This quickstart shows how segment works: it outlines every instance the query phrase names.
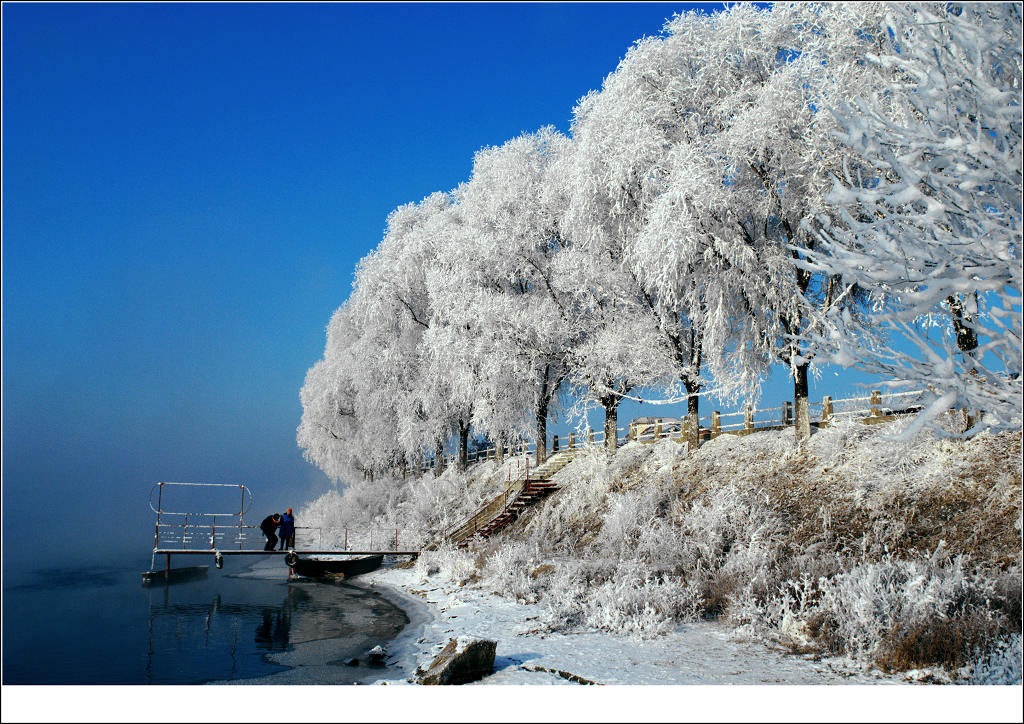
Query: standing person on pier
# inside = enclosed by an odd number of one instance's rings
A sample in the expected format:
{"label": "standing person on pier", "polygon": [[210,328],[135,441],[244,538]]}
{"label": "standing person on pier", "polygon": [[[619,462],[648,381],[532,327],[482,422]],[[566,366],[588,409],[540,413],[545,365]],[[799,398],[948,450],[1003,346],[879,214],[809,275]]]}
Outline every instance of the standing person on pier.
{"label": "standing person on pier", "polygon": [[284,550],[286,547],[290,549],[294,548],[295,523],[291,507],[281,516],[280,528],[279,532],[281,543],[280,550]]}
{"label": "standing person on pier", "polygon": [[260,526],[261,530],[268,539],[264,549],[266,551],[274,551],[278,540],[276,533],[281,518],[280,514],[274,513],[263,520]]}

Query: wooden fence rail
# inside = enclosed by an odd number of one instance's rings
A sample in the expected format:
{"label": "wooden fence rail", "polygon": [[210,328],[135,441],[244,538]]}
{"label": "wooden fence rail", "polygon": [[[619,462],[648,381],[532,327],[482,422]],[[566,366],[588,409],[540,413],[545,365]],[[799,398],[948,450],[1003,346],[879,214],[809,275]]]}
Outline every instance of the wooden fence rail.
{"label": "wooden fence rail", "polygon": [[[834,399],[825,395],[821,401],[809,402],[810,426],[818,428],[826,426],[838,419],[848,417],[859,419],[866,424],[875,424],[893,419],[897,416],[920,411],[926,390],[884,394],[877,389],[865,396]],[[770,408],[754,408],[748,404],[743,410],[728,412],[714,411],[698,420],[698,441],[703,442],[723,434],[744,435],[759,431],[791,427],[796,425],[793,402],[785,401],[781,406]],[[683,442],[685,418],[649,417],[636,419],[626,426],[617,428],[617,445],[632,441],[648,442],[669,437]],[[567,436],[552,435],[545,443],[548,454],[564,449],[605,444],[605,431],[589,429],[570,431]],[[504,455],[533,455],[536,451],[536,441],[504,445]],[[469,454],[469,462],[474,463],[497,457],[498,448],[492,445],[485,448],[476,449]],[[437,466],[437,458],[427,458],[420,465],[406,468],[406,474],[424,474]],[[443,467],[457,464],[458,455],[442,456]],[[731,418],[742,418],[736,422],[722,422]]]}

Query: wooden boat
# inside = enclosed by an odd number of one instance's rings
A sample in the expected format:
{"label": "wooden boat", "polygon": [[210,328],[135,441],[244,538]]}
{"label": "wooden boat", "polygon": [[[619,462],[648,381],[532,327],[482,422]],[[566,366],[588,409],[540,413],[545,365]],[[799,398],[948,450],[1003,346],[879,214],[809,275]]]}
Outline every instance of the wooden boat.
{"label": "wooden boat", "polygon": [[383,555],[372,555],[364,557],[335,560],[323,560],[308,558],[297,558],[291,568],[293,572],[297,575],[309,578],[349,578],[376,570],[382,563]]}

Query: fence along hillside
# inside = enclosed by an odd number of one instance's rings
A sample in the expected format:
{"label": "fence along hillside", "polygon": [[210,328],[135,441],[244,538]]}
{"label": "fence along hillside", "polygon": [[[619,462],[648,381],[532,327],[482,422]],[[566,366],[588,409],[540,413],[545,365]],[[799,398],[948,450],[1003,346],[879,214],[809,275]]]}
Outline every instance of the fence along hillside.
{"label": "fence along hillside", "polygon": [[[809,428],[820,428],[840,419],[855,419],[864,424],[877,424],[893,420],[902,415],[915,414],[922,409],[928,392],[924,390],[895,393],[885,393],[875,390],[866,396],[833,399],[825,395],[820,402],[809,402]],[[797,426],[793,402],[785,401],[781,406],[756,410],[748,404],[743,410],[725,413],[715,410],[708,416],[699,418],[697,445],[724,434],[746,435],[761,431],[782,429]],[[649,442],[668,437],[681,443],[686,442],[683,421],[677,418],[653,417],[634,420],[624,427],[617,427],[617,446],[632,441]],[[553,434],[545,443],[548,454],[605,443],[605,432],[589,429],[584,433],[571,432],[563,438]],[[469,459],[470,464],[489,459],[501,459],[506,455],[531,455],[536,453],[536,440],[512,445],[504,445],[502,451],[493,445],[470,452]],[[457,456],[450,455],[439,458],[427,458],[417,468],[406,469],[405,474],[424,474],[433,469],[440,469],[457,463]],[[965,430],[971,426],[975,417],[964,412]],[[803,435],[811,434],[808,428]]]}

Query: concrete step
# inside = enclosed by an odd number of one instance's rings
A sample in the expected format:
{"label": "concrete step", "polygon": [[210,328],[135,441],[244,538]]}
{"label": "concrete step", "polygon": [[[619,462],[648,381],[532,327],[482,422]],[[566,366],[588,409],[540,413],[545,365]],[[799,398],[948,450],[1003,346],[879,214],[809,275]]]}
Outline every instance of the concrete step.
{"label": "concrete step", "polygon": [[522,511],[538,502],[560,486],[556,483],[552,482],[550,478],[572,461],[575,451],[560,451],[548,459],[545,464],[532,471],[528,480],[522,480],[523,488],[510,504],[501,512],[482,526],[467,534],[457,543],[460,548],[466,548],[472,540],[483,538],[505,527],[518,518]]}

